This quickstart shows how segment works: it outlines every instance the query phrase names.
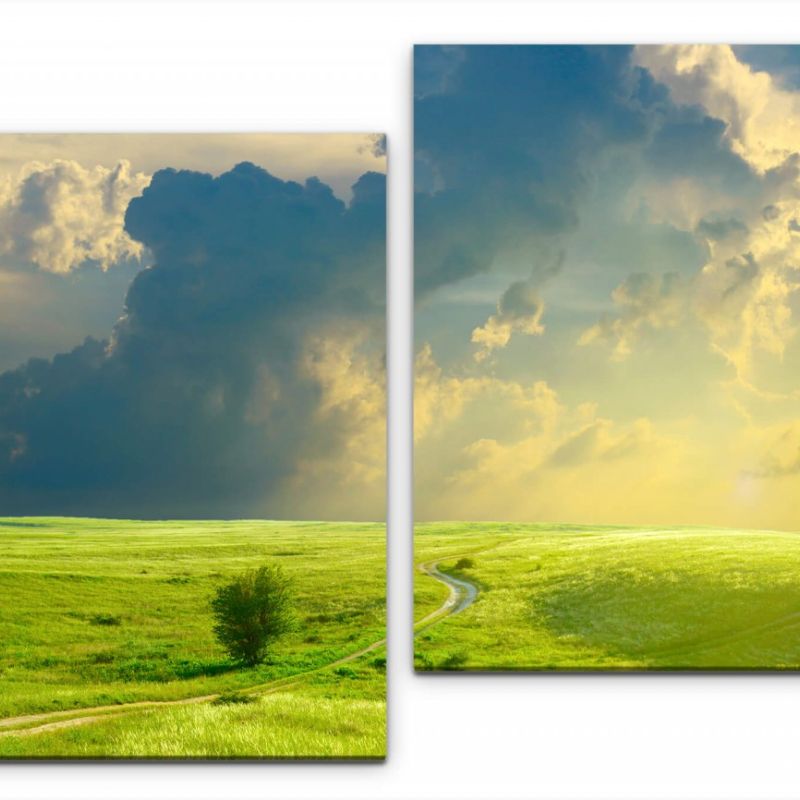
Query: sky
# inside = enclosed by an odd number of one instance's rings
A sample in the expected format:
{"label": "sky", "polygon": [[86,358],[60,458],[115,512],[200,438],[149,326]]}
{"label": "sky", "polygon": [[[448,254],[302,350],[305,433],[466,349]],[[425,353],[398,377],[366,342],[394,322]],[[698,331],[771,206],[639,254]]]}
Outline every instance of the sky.
{"label": "sky", "polygon": [[205,518],[380,519],[384,518],[385,360],[385,143],[378,134],[0,134],[0,510],[7,515],[61,514],[137,518]]}
{"label": "sky", "polygon": [[415,50],[415,511],[418,519],[555,521],[643,525],[693,524],[800,530],[800,340],[797,335],[800,267],[800,47],[778,46],[675,45],[671,46],[418,46]]}

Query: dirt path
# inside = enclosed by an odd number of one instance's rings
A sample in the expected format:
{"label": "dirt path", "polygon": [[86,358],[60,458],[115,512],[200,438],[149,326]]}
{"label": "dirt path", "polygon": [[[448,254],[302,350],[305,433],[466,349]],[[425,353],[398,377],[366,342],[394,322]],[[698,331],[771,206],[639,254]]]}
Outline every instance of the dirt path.
{"label": "dirt path", "polygon": [[[128,703],[31,714],[0,719],[0,737],[5,736],[28,736],[55,730],[87,724],[114,717],[124,716],[139,711],[181,705],[186,705],[213,701],[219,697],[219,693],[172,700],[156,701],[139,701]],[[305,672],[236,690],[239,694],[266,694],[295,685],[309,676],[324,670],[346,664],[380,648],[387,643],[384,638],[332,662]],[[1,730],[4,728],[13,728],[13,730]]]}
{"label": "dirt path", "polygon": [[[478,593],[478,586],[466,580],[440,571],[437,566],[444,558],[429,562],[423,563],[417,566],[423,573],[444,584],[449,588],[449,594],[443,605],[415,623],[415,632],[428,627],[444,617],[459,613],[474,603]],[[449,555],[448,560],[455,557]]]}
{"label": "dirt path", "polygon": [[[88,724],[106,719],[129,715],[137,711],[209,702],[218,698],[221,694],[215,693],[195,697],[158,701],[136,701],[130,703],[71,709],[53,712],[46,712],[0,719],[0,728],[13,728],[13,730],[0,730],[0,736],[28,736],[55,730]],[[387,642],[384,638],[332,662],[305,672],[236,690],[240,694],[265,694],[287,688],[299,683],[309,676],[353,661],[384,646]]]}
{"label": "dirt path", "polygon": [[[43,712],[0,719],[0,729],[38,722],[61,720],[90,712],[95,715],[107,715],[107,713],[127,709],[134,710],[192,702],[201,702],[214,699],[219,695],[211,694],[183,700],[151,701],[137,701],[124,704],[115,704],[86,708],[76,708],[50,712]],[[0,736],[10,733],[19,733],[34,729],[30,728],[22,731],[0,731]],[[64,721],[74,723],[74,719],[68,719]],[[59,723],[60,726],[66,726]]]}
{"label": "dirt path", "polygon": [[[129,715],[138,711],[209,702],[219,698],[219,693],[180,699],[157,701],[138,701],[127,703],[22,715],[0,719],[0,736],[27,736],[94,723],[106,719]],[[416,632],[446,617],[461,612],[474,602],[478,593],[478,587],[467,581],[439,571],[438,564],[442,559],[418,565],[421,571],[448,586],[450,591],[448,597],[440,607],[415,624]],[[384,646],[387,642],[384,638],[365,647],[327,664],[302,673],[236,690],[242,694],[265,694],[294,686],[313,674],[351,662]]]}

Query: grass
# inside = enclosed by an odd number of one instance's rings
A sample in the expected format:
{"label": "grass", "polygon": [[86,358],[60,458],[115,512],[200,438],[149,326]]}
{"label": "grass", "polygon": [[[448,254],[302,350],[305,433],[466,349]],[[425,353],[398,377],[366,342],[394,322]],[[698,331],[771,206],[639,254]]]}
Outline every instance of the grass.
{"label": "grass", "polygon": [[[178,700],[209,694],[236,697],[251,687],[321,668],[385,637],[385,531],[381,524],[246,521],[148,522],[61,518],[0,519],[0,671],[0,718],[133,702]],[[385,749],[385,672],[370,663],[381,654],[377,650],[348,665],[356,678],[326,670],[255,701],[152,708],[82,726],[30,736],[0,736],[0,756],[160,756],[167,755],[306,757],[376,757]],[[216,587],[233,574],[264,563],[278,563],[294,583],[299,629],[277,642],[266,663],[248,670],[232,663],[213,637],[209,601]],[[354,733],[340,737],[332,718],[337,715]],[[156,727],[163,724],[164,739],[159,745]],[[228,716],[231,724],[211,734]],[[218,741],[230,735],[229,745]]]}
{"label": "grass", "polygon": [[[416,562],[439,561],[439,569],[474,582],[481,590],[474,605],[419,633],[415,644],[417,670],[666,670],[800,669],[800,534],[787,532],[686,528],[632,528],[601,526],[430,523],[417,525],[415,536]],[[417,619],[434,609],[448,590],[428,576],[418,574],[414,585]]]}
{"label": "grass", "polygon": [[159,759],[168,758],[235,758],[250,757],[332,759],[352,758],[379,759],[385,756],[385,676],[364,658],[353,662],[352,677],[345,681],[334,675],[332,670],[324,670],[306,679],[300,690],[282,691],[259,695],[227,694],[228,701],[139,710],[120,716],[112,715],[88,725],[24,737],[0,737],[0,751],[7,758],[99,758],[110,757]]}

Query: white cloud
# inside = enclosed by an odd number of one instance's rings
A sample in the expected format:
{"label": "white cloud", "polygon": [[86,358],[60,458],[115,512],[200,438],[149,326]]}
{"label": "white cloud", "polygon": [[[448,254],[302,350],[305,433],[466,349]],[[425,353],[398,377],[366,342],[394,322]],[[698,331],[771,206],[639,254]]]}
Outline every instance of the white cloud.
{"label": "white cloud", "polygon": [[47,272],[65,274],[90,261],[105,271],[118,261],[141,258],[142,246],[127,235],[124,229],[124,217],[129,201],[140,194],[150,181],[150,176],[132,172],[128,162],[121,159],[113,169],[99,165],[87,168],[75,161],[57,160],[50,163],[31,162],[25,165],[15,178],[7,178],[0,186],[0,254],[12,260],[30,263]]}
{"label": "white cloud", "polygon": [[[724,135],[732,150],[747,162],[759,177],[745,192],[733,192],[694,176],[682,176],[673,180],[645,176],[631,187],[627,201],[629,208],[644,207],[655,221],[694,231],[709,253],[705,264],[693,276],[667,283],[665,275],[631,276],[612,293],[619,314],[599,321],[584,332],[579,343],[610,341],[614,360],[625,359],[648,330],[676,327],[691,321],[705,328],[707,345],[735,369],[737,384],[759,391],[755,384],[760,363],[781,359],[798,330],[795,319],[800,285],[800,235],[795,231],[800,214],[800,94],[781,87],[767,74],[738,61],[733,50],[725,45],[673,45],[637,47],[635,59],[668,87],[677,103],[697,105],[726,124]],[[715,235],[713,220],[736,224],[727,234]]]}
{"label": "white cloud", "polygon": [[800,139],[800,95],[779,86],[767,72],[758,72],[739,60],[729,45],[668,45],[664,46],[641,46],[636,49],[636,61],[651,71],[655,78],[668,86],[674,99],[682,104],[703,106],[710,115],[727,123],[726,135],[734,151],[760,172],[776,167],[797,150]]}
{"label": "white cloud", "polygon": [[378,134],[358,133],[195,133],[93,134],[2,134],[3,157],[0,161],[0,184],[5,177],[14,176],[30,161],[50,163],[59,159],[73,159],[82,164],[101,164],[112,167],[123,156],[131,163],[133,171],[149,174],[166,167],[199,171],[219,175],[242,161],[249,161],[263,167],[278,177],[302,182],[313,174],[331,186],[339,197],[349,200],[351,186],[364,171],[386,172],[386,159]]}

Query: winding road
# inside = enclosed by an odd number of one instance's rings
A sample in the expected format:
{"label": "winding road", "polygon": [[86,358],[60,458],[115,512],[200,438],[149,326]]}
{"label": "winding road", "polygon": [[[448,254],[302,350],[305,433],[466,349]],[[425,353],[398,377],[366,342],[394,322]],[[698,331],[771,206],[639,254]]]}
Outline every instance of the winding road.
{"label": "winding road", "polygon": [[[0,730],[0,736],[27,736],[128,715],[137,711],[210,702],[220,697],[219,693],[172,700],[154,701],[137,701],[128,703],[46,712],[0,719],[0,728],[13,728],[10,730]],[[332,662],[310,670],[280,679],[236,690],[238,694],[267,694],[293,686],[313,674],[351,662],[385,645],[386,639],[384,638]]]}
{"label": "winding road", "polygon": [[[138,711],[215,701],[220,695],[216,693],[174,700],[154,701],[137,701],[129,703],[70,709],[51,712],[43,712],[0,719],[0,737],[11,736],[27,736],[89,724],[107,719],[130,715]],[[421,571],[449,587],[449,596],[440,607],[415,624],[415,633],[446,617],[460,612],[473,603],[479,591],[474,584],[439,571],[439,560],[418,565]],[[296,685],[315,673],[351,662],[384,646],[387,642],[384,638],[323,666],[288,677],[238,690],[242,694],[266,694]]]}
{"label": "winding road", "polygon": [[[438,569],[439,564],[444,558],[439,559],[418,565],[418,569],[430,577],[446,585],[449,589],[449,594],[443,605],[426,616],[415,624],[415,631],[418,632],[445,617],[459,613],[474,603],[478,593],[478,586],[462,578],[457,578]],[[448,560],[454,558],[450,556]]]}

